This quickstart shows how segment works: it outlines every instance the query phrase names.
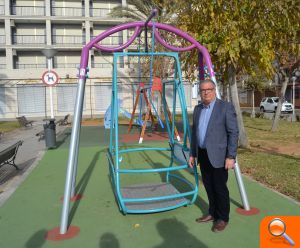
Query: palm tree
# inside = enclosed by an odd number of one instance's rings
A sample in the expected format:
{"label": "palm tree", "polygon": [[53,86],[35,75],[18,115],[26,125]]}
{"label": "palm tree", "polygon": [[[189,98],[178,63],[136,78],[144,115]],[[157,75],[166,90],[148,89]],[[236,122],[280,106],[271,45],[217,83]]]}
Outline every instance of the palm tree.
{"label": "palm tree", "polygon": [[146,20],[147,18],[150,14],[153,8],[158,10],[158,14],[155,19],[159,22],[170,22],[173,18],[174,20],[174,15],[172,14],[176,13],[173,10],[175,7],[173,0],[127,0],[127,6],[118,6],[114,8],[110,14],[112,17],[126,18],[131,21],[137,21]]}
{"label": "palm tree", "polygon": [[118,6],[114,8],[110,14],[111,16],[116,17],[125,18],[131,21],[135,21],[146,20],[149,15],[151,12],[151,10],[158,7],[153,0],[128,0],[127,2],[127,6]]}

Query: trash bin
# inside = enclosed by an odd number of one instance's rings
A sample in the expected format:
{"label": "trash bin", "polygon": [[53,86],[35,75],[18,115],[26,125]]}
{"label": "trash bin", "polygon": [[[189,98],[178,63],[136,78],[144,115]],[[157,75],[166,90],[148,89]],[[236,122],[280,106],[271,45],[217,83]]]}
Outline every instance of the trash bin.
{"label": "trash bin", "polygon": [[50,119],[49,122],[43,125],[44,127],[45,139],[46,147],[49,148],[55,148],[56,146],[56,128],[55,119]]}

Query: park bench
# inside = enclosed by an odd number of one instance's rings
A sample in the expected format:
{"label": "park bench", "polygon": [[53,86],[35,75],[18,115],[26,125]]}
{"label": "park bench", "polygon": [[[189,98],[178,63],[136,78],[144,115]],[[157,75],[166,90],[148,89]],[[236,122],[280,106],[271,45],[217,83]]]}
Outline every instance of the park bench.
{"label": "park bench", "polygon": [[61,126],[67,125],[71,123],[68,121],[70,116],[68,113],[66,116],[65,114],[65,117],[57,121],[56,124],[60,125]]}
{"label": "park bench", "polygon": [[44,139],[45,135],[45,131],[43,130],[41,131],[37,133],[36,132],[36,136],[38,136],[38,141],[41,141],[39,140]]}
{"label": "park bench", "polygon": [[31,125],[32,127],[32,123],[35,121],[28,121],[26,117],[24,116],[20,116],[22,117],[16,117],[16,118],[21,126],[24,127],[28,127],[26,126]]}
{"label": "park bench", "polygon": [[[67,125],[71,123],[69,122],[68,121],[70,115],[68,113],[65,117],[55,122],[56,126],[57,124],[61,126],[63,125]],[[36,133],[37,138],[38,136],[38,141],[39,141],[45,138],[45,131],[43,130],[39,131],[41,132]],[[44,119],[44,121],[48,121],[51,119]]]}
{"label": "park bench", "polygon": [[1,151],[0,154],[0,167],[1,167],[6,164],[8,164],[14,166],[18,171],[19,169],[15,163],[15,160],[19,146],[22,145],[23,141],[18,141],[18,142]]}

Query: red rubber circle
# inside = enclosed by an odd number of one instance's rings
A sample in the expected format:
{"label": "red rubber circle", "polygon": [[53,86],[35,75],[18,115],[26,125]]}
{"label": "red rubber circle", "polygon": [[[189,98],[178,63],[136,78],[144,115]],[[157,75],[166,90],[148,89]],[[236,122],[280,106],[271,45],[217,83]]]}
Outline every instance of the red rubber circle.
{"label": "red rubber circle", "polygon": [[256,208],[251,207],[250,210],[246,211],[246,210],[242,208],[238,208],[237,207],[236,212],[242,215],[248,216],[255,215],[259,214],[260,212],[260,210]]}
{"label": "red rubber circle", "polygon": [[53,229],[48,231],[45,236],[46,241],[47,240],[56,241],[60,241],[64,240],[71,239],[78,235],[80,231],[80,228],[77,226],[69,226],[69,227],[66,233],[64,234],[60,234],[60,227],[57,227]]}

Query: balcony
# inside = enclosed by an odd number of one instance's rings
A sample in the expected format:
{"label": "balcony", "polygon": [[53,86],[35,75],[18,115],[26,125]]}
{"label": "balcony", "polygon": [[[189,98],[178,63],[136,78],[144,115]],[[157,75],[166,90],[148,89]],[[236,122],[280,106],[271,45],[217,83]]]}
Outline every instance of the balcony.
{"label": "balcony", "polygon": [[52,7],[52,16],[63,16],[76,17],[80,17],[84,16],[84,8],[64,7]]}
{"label": "balcony", "polygon": [[92,62],[91,65],[92,68],[112,68],[112,63],[106,62],[98,63]]}
{"label": "balcony", "polygon": [[[106,38],[99,42],[100,45],[108,46],[112,45],[116,46],[117,45],[122,44],[122,36],[112,36],[114,35],[110,36]],[[92,40],[93,39],[98,36],[92,36]]]}
{"label": "balcony", "polygon": [[42,44],[46,44],[46,36],[44,35],[13,35],[12,39],[13,37],[12,43],[14,44],[27,45],[32,44],[30,45]]}
{"label": "balcony", "polygon": [[0,35],[0,45],[6,44],[5,35]]}
{"label": "balcony", "polygon": [[5,13],[5,6],[4,5],[0,5],[0,15],[4,15]]}
{"label": "balcony", "polygon": [[72,35],[53,35],[52,37],[52,41],[54,45],[82,45],[86,43],[85,38],[84,36]]}
{"label": "balcony", "polygon": [[109,17],[109,12],[110,14],[111,10],[107,8],[91,8],[90,11],[90,16],[93,17]]}
{"label": "balcony", "polygon": [[43,6],[12,6],[11,9],[11,13],[12,15],[23,16],[45,16],[45,7]]}
{"label": "balcony", "polygon": [[34,69],[43,68],[47,68],[46,62],[45,64],[28,64],[20,63],[16,63],[15,65],[15,69]]}
{"label": "balcony", "polygon": [[[55,61],[53,67],[56,68],[78,68],[80,67],[79,63],[57,63]],[[80,60],[79,58],[78,60]]]}

